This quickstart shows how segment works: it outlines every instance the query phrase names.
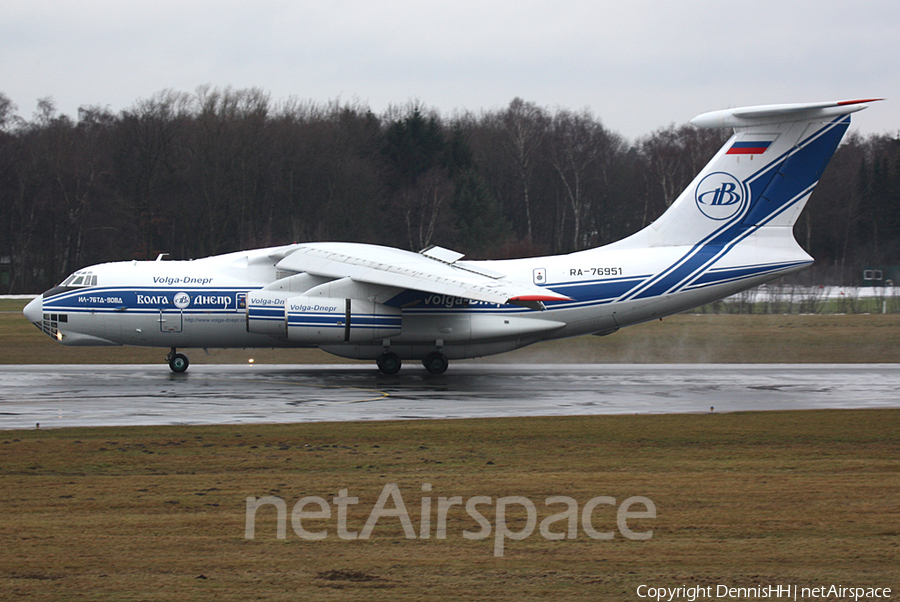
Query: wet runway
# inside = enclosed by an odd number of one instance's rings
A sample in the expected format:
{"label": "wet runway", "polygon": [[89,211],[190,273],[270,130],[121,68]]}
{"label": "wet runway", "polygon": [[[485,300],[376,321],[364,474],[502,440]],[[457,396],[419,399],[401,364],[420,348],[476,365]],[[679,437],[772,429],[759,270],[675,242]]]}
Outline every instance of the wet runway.
{"label": "wet runway", "polygon": [[506,416],[709,412],[712,406],[718,412],[828,408],[869,408],[900,407],[900,365],[887,364],[795,365],[496,365],[456,363],[442,376],[432,376],[419,366],[406,366],[398,376],[384,376],[371,366],[326,365],[306,366],[266,365],[245,366],[195,365],[185,374],[173,375],[166,365],[62,366],[0,366],[0,429],[45,428],[83,426],[174,424],[224,424],[488,417]]}

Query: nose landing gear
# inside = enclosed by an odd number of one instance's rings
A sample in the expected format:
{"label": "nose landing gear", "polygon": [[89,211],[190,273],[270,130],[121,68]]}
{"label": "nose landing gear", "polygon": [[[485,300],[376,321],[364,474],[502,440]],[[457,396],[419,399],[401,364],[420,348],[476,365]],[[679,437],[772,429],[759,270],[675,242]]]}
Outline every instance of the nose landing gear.
{"label": "nose landing gear", "polygon": [[189,368],[189,361],[186,355],[177,352],[173,346],[166,358],[170,368],[175,373],[183,373]]}

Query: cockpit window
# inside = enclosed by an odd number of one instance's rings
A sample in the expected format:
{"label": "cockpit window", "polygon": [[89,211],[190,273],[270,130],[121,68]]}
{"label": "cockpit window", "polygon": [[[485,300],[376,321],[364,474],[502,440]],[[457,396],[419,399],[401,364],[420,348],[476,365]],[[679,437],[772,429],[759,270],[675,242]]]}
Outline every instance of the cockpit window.
{"label": "cockpit window", "polygon": [[97,286],[97,276],[88,271],[77,271],[64,280],[60,285],[64,287],[72,287]]}

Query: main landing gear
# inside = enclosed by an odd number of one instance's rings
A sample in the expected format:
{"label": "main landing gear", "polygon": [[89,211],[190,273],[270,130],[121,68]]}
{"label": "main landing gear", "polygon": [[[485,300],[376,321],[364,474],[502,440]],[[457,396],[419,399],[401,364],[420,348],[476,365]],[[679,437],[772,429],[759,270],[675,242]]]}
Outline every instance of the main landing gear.
{"label": "main landing gear", "polygon": [[437,375],[442,374],[447,370],[449,363],[447,356],[440,351],[432,351],[421,361],[429,373]]}
{"label": "main landing gear", "polygon": [[[448,356],[437,350],[430,353],[424,358],[422,362],[426,369],[430,374],[439,375],[447,371],[449,364]],[[401,358],[396,354],[386,350],[376,361],[378,367],[381,372],[387,375],[392,375],[396,374],[400,371],[402,364]]]}
{"label": "main landing gear", "polygon": [[170,351],[166,358],[170,368],[175,373],[183,373],[189,368],[189,361],[186,355],[176,352],[176,348],[173,347]]}
{"label": "main landing gear", "polygon": [[402,359],[396,354],[386,350],[382,355],[377,358],[376,362],[378,367],[381,372],[387,375],[393,375],[398,373],[402,365]]}

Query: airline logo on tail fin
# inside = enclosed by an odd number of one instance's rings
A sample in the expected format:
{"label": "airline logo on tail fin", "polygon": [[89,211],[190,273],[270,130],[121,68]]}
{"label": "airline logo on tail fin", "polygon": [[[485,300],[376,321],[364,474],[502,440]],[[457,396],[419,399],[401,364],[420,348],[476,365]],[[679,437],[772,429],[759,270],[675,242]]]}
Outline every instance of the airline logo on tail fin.
{"label": "airline logo on tail fin", "polygon": [[703,215],[711,219],[719,221],[726,220],[732,217],[742,210],[746,197],[743,184],[733,175],[723,172],[715,172],[705,177],[698,186],[695,193],[695,198],[697,206]]}

